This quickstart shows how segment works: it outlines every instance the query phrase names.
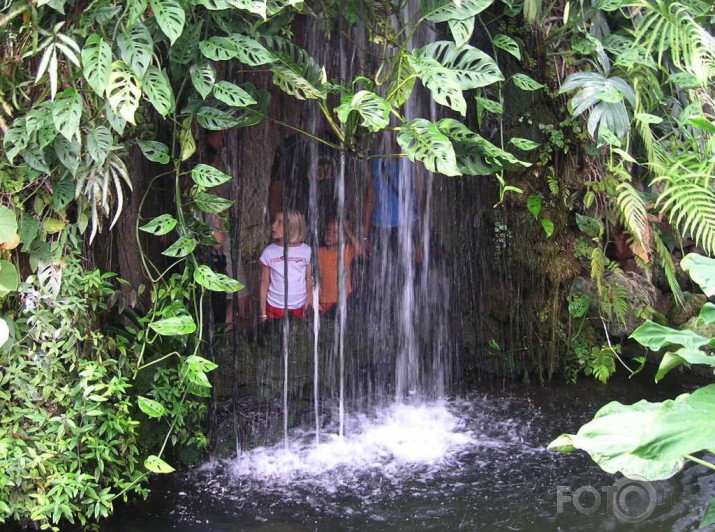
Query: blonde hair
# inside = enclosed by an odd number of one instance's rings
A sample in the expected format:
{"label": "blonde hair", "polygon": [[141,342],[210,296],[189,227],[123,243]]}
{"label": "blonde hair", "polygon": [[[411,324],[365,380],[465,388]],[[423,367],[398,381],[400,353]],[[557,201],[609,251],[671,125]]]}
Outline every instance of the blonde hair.
{"label": "blonde hair", "polygon": [[307,226],[305,218],[303,214],[296,210],[288,210],[284,212],[284,233],[289,244],[296,244],[304,242],[307,234]]}

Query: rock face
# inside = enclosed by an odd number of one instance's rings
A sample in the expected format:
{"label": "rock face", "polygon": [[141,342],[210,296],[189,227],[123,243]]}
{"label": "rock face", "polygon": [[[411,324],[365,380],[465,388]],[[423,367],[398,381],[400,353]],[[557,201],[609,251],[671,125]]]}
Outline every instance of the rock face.
{"label": "rock face", "polygon": [[660,293],[647,278],[631,271],[613,272],[606,275],[602,281],[602,304],[600,310],[598,306],[599,295],[594,282],[583,277],[575,278],[572,285],[571,294],[584,293],[590,296],[589,317],[596,318],[602,317],[606,319],[609,335],[614,338],[627,338],[643,321],[643,310],[649,308],[655,308]]}

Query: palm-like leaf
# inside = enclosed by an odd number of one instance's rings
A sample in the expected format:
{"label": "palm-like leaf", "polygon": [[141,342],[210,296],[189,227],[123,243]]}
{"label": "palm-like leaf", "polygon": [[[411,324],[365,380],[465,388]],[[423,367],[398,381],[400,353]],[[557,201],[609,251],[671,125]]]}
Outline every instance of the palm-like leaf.
{"label": "palm-like leaf", "polygon": [[620,77],[607,77],[598,72],[580,72],[568,76],[560,89],[559,93],[576,92],[569,103],[573,116],[578,116],[588,109],[592,109],[588,121],[588,131],[596,139],[598,127],[605,126],[619,138],[624,138],[628,132],[630,125],[630,115],[625,105],[625,100],[635,107],[635,94],[632,88]]}

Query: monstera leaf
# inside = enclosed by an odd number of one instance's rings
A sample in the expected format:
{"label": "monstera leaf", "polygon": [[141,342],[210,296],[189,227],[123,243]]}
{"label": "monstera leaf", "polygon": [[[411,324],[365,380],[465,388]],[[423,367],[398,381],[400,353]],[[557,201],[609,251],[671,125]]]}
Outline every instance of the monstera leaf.
{"label": "monstera leaf", "polygon": [[612,77],[608,78],[599,72],[582,72],[569,75],[563,83],[559,93],[565,93],[576,92],[569,103],[573,116],[578,116],[590,108],[591,112],[588,121],[588,130],[592,137],[597,138],[597,130],[601,124],[621,139],[625,138],[630,126],[630,117],[624,101],[629,101],[631,106],[635,106],[635,95],[633,89],[622,79],[618,77]]}
{"label": "monstera leaf", "polygon": [[105,126],[98,126],[97,128],[91,129],[87,132],[86,141],[87,150],[91,158],[99,165],[103,165],[107,156],[113,145],[113,137],[110,130]]}
{"label": "monstera leaf", "polygon": [[199,47],[202,54],[208,59],[215,61],[225,61],[236,57],[238,53],[238,47],[234,41],[228,37],[215,36],[200,42]]}
{"label": "monstera leaf", "polygon": [[121,59],[128,65],[131,70],[138,78],[142,78],[151,63],[152,55],[154,51],[154,45],[152,37],[148,29],[142,23],[137,23],[127,31],[118,32],[117,41]]}
{"label": "monstera leaf", "polygon": [[216,72],[214,67],[207,60],[199,63],[192,65],[190,69],[190,74],[193,85],[202,97],[202,98],[206,98],[211,91],[216,80]]}
{"label": "monstera leaf", "polygon": [[153,12],[160,28],[169,39],[172,45],[182,33],[185,21],[185,13],[183,8],[178,0],[149,0]]}
{"label": "monstera leaf", "polygon": [[84,76],[92,89],[98,96],[103,96],[108,83],[111,70],[112,58],[112,51],[110,45],[100,36],[96,34],[92,34],[87,40],[84,47],[81,52],[81,58]]}
{"label": "monstera leaf", "polygon": [[162,164],[166,164],[170,161],[169,150],[168,146],[160,142],[154,141],[148,141],[138,140],[137,142],[143,154],[148,160]]}
{"label": "monstera leaf", "polygon": [[275,61],[275,56],[259,42],[245,35],[234,33],[228,37],[236,44],[237,53],[236,58],[243,64],[249,66],[258,66],[271,63]]}
{"label": "monstera leaf", "polygon": [[453,147],[446,135],[439,131],[435,124],[424,119],[416,119],[404,124],[397,137],[398,142],[411,161],[420,160],[428,170],[450,176],[460,175]]}
{"label": "monstera leaf", "polygon": [[56,98],[52,108],[52,117],[56,130],[67,139],[70,140],[79,135],[79,127],[82,113],[83,103],[81,95],[73,88],[67,89]]}
{"label": "monstera leaf", "polygon": [[486,86],[505,79],[495,61],[485,53],[478,49],[469,45],[458,47],[451,41],[437,41],[414,51],[415,57],[425,57],[433,59],[455,75],[461,90],[467,90]]}
{"label": "monstera leaf", "polygon": [[432,58],[426,57],[413,57],[410,58],[410,65],[426,87],[430,89],[433,99],[441,105],[445,105],[458,112],[463,116],[466,116],[466,104],[458,78],[453,72],[445,68]]}
{"label": "monstera leaf", "polygon": [[185,26],[181,35],[171,47],[169,51],[169,58],[172,63],[184,65],[190,63],[194,60],[198,50],[201,33],[203,26],[203,21],[200,20],[195,23]]}
{"label": "monstera leaf", "polygon": [[456,152],[457,165],[461,173],[471,175],[489,175],[505,168],[517,165],[528,166],[530,164],[519,160],[512,154],[501,149],[476,133],[470,130],[459,121],[452,119],[441,119],[437,125],[439,130],[449,138]]}
{"label": "monstera leaf", "polygon": [[362,125],[371,131],[375,132],[384,129],[389,123],[390,106],[385,99],[372,92],[363,90],[353,95],[348,94],[342,98],[342,104],[336,108],[336,112],[340,120],[344,123],[347,123],[349,114],[354,111],[358,113],[362,119]]}
{"label": "monstera leaf", "polygon": [[112,65],[112,69],[106,91],[106,95],[110,104],[112,111],[131,124],[135,124],[134,115],[138,107],[142,93],[140,88],[138,79],[123,61],[115,61]]}
{"label": "monstera leaf", "polygon": [[396,106],[401,106],[409,97],[413,88],[416,78],[414,70],[410,65],[410,55],[402,51],[393,57],[392,62],[391,69],[394,73],[392,81],[387,92],[386,100]]}
{"label": "monstera leaf", "polygon": [[167,75],[165,71],[159,70],[156,66],[152,65],[148,68],[143,80],[143,86],[144,92],[149,100],[157,111],[164,117],[173,111],[175,104],[174,95]]}
{"label": "monstera leaf", "polygon": [[214,131],[222,130],[240,125],[240,121],[229,113],[215,107],[204,106],[199,109],[196,115],[196,119],[201,126],[207,129]]}
{"label": "monstera leaf", "polygon": [[452,19],[448,21],[449,28],[453,38],[457,47],[460,47],[468,43],[474,31],[475,20],[475,16],[464,19]]}
{"label": "monstera leaf", "polygon": [[308,99],[324,99],[326,95],[325,84],[327,80],[325,72],[312,58],[308,53],[288,40],[277,37],[264,37],[265,46],[275,58],[275,62],[270,64],[269,67],[273,73],[273,82],[285,92],[301,100]]}
{"label": "monstera leaf", "polygon": [[220,274],[212,271],[210,267],[206,265],[200,265],[194,272],[194,280],[200,285],[209,290],[213,291],[231,293],[236,292],[245,287],[238,281],[224,274]]}
{"label": "monstera leaf", "polygon": [[445,22],[451,20],[464,20],[473,17],[483,11],[491,5],[494,0],[463,0],[456,2],[453,0],[422,0],[420,3],[422,12],[427,20],[434,22]]}
{"label": "monstera leaf", "polygon": [[227,182],[231,180],[231,176],[211,166],[204,164],[199,164],[193,168],[191,174],[192,180],[198,185],[207,188],[211,188]]}
{"label": "monstera leaf", "polygon": [[255,99],[250,94],[240,87],[229,82],[225,81],[218,81],[213,88],[213,95],[219,100],[233,107],[245,107],[257,103]]}

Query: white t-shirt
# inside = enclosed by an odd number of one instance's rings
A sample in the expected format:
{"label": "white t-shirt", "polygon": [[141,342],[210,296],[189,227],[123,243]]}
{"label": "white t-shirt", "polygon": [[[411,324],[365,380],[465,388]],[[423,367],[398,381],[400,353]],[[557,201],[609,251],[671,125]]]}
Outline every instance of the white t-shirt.
{"label": "white t-shirt", "polygon": [[[288,289],[287,308],[294,309],[303,307],[307,299],[306,278],[312,252],[311,247],[303,243],[297,246],[288,246]],[[261,264],[270,268],[270,281],[267,296],[268,305],[278,308],[284,308],[285,303],[284,284],[284,247],[272,243],[264,249],[259,260]]]}

